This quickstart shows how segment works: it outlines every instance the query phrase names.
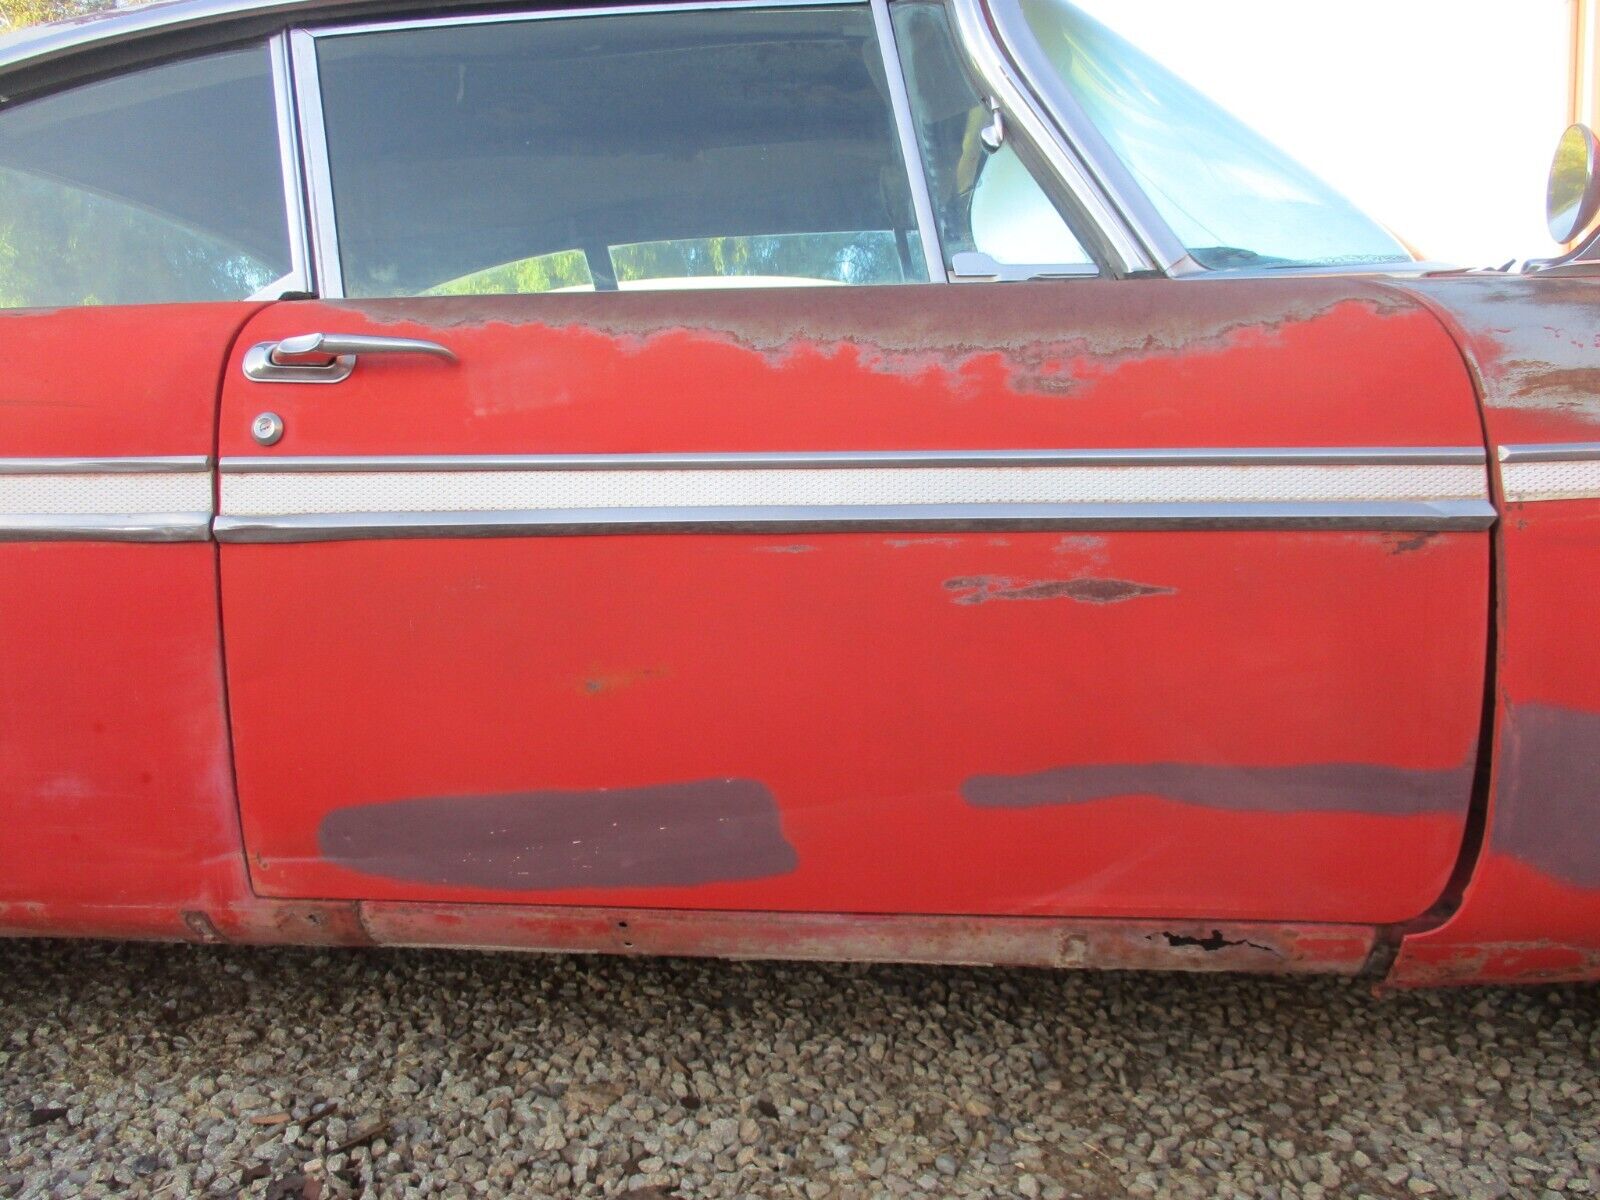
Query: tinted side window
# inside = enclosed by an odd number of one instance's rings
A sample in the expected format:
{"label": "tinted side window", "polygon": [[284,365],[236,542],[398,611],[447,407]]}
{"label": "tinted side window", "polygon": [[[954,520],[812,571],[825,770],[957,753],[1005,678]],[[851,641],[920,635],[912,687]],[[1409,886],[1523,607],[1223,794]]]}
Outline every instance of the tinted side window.
{"label": "tinted side window", "polygon": [[933,207],[946,260],[962,252],[979,252],[1001,265],[1038,266],[1090,264],[1091,258],[1019,154],[1017,135],[1008,131],[997,150],[982,141],[992,117],[986,99],[962,61],[948,13],[940,0],[901,0],[890,7]]}
{"label": "tinted side window", "polygon": [[345,293],[354,296],[680,287],[895,283],[927,279],[871,13],[865,6],[608,15],[466,24],[330,36],[318,41],[318,62]]}
{"label": "tinted side window", "polygon": [[241,299],[290,272],[290,254],[269,61],[266,48],[257,46],[145,69],[0,110],[0,307],[111,304]]}

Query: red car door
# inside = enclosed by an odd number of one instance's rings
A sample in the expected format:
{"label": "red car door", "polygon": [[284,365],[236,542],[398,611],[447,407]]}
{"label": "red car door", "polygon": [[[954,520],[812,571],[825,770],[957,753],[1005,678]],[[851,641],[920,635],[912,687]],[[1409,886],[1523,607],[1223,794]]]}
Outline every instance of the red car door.
{"label": "red car door", "polygon": [[[251,321],[226,374],[221,431],[223,603],[241,806],[255,887],[268,895],[741,909],[1185,916],[1391,923],[1418,915],[1442,892],[1463,838],[1483,699],[1489,511],[1471,387],[1453,345],[1430,315],[1366,282],[1284,280],[1258,283],[1073,282],[984,286],[278,304]],[[456,358],[362,353],[344,381],[324,387],[246,378],[246,349],[315,331],[430,340]],[[258,446],[251,425],[269,411],[282,419],[282,440]]]}
{"label": "red car door", "polygon": [[[1463,840],[1483,708],[1490,508],[1473,390],[1456,348],[1432,315],[1379,284],[1349,280],[1163,282],[1103,279],[1068,227],[1075,211],[1029,173],[1038,156],[962,72],[939,6],[880,3],[410,21],[297,34],[295,57],[325,294],[357,299],[277,304],[251,320],[225,373],[219,441],[222,602],[240,803],[254,887],[265,896],[758,910],[1405,921],[1443,892]],[[965,255],[988,275],[1065,274],[1054,282],[910,287]]]}
{"label": "red car door", "polygon": [[[201,915],[247,893],[233,792],[217,601],[217,552],[211,541],[215,423],[220,381],[234,336],[261,305],[244,299],[292,269],[276,136],[274,83],[268,48],[259,43],[115,75],[37,96],[14,92],[0,115],[0,814],[0,930],[206,937],[216,929]],[[188,167],[206,161],[204,178]]]}

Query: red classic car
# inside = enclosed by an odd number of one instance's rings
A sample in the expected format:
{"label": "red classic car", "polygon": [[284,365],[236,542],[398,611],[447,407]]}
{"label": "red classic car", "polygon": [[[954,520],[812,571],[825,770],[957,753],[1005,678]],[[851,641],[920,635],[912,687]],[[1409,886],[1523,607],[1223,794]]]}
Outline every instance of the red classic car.
{"label": "red classic car", "polygon": [[[0,927],[3,933],[1367,974],[1391,984],[1600,978],[1600,294],[1587,250],[1513,274],[1420,264],[1394,236],[1147,57],[1061,0],[741,0],[557,9],[328,0],[180,0],[14,35],[0,46]],[[1581,238],[1595,220],[1594,138],[1576,128],[1553,179],[1562,237]]]}

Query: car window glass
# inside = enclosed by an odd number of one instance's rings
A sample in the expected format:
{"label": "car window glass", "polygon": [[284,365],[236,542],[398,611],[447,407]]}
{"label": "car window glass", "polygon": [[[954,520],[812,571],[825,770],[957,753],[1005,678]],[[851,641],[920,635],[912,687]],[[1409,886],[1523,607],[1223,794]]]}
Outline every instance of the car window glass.
{"label": "car window glass", "polygon": [[408,295],[453,288],[549,291],[590,285],[598,289],[828,283],[899,283],[927,278],[871,12],[854,5],[583,16],[359,32],[318,39],[318,63],[344,288],[350,296]]}
{"label": "car window glass", "polygon": [[1017,151],[1017,135],[1009,132],[997,150],[988,148],[980,137],[992,118],[986,99],[960,57],[947,11],[937,0],[903,0],[891,9],[930,193],[947,264],[956,253],[977,251],[1002,264],[1066,265],[1091,264],[1091,258]]}
{"label": "car window glass", "polygon": [[265,47],[251,47],[145,69],[0,109],[0,308],[242,299],[290,272],[290,254],[270,67]]}
{"label": "car window glass", "polygon": [[1195,260],[1210,268],[1398,263],[1412,257],[1394,236],[1274,145],[1131,44],[1064,0],[1019,0],[1026,22],[1050,64]]}

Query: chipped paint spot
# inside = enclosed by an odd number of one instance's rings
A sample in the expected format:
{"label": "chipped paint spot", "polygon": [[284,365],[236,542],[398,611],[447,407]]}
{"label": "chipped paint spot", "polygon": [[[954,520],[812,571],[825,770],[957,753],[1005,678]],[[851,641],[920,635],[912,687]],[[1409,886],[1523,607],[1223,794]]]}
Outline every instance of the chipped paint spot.
{"label": "chipped paint spot", "polygon": [[1380,540],[1390,554],[1395,556],[1413,553],[1431,545],[1439,535],[1435,532],[1419,532],[1415,533],[1385,533],[1380,535]]}
{"label": "chipped paint spot", "polygon": [[803,554],[815,551],[816,547],[809,544],[788,544],[773,546],[759,546],[755,548],[757,553],[791,554]]}
{"label": "chipped paint spot", "polygon": [[583,694],[590,696],[600,695],[624,689],[644,681],[665,677],[668,673],[665,669],[653,667],[630,671],[594,672],[585,677],[581,682],[580,689]]}
{"label": "chipped paint spot", "polygon": [[944,582],[945,589],[964,593],[953,600],[958,604],[971,605],[996,600],[1019,601],[1039,601],[1065,598],[1081,603],[1100,605],[1113,604],[1148,596],[1175,594],[1175,589],[1130,581],[1090,577],[1065,580],[1019,580],[995,575],[951,579]]}
{"label": "chipped paint spot", "polygon": [[783,875],[795,869],[798,857],[783,833],[777,803],[766,786],[751,780],[716,779],[633,788],[525,792],[496,795],[409,799],[337,808],[324,818],[317,833],[321,852],[330,862],[365,874],[442,886],[511,890],[685,886]]}
{"label": "chipped paint spot", "polygon": [[895,549],[901,549],[918,546],[958,546],[962,544],[962,539],[949,537],[921,537],[917,538],[886,538],[884,544],[888,547]]}
{"label": "chipped paint spot", "polygon": [[1464,810],[1469,800],[1473,772],[1470,764],[1443,770],[1413,769],[1358,763],[1242,767],[1170,762],[1141,764],[1096,764],[1055,768],[1028,774],[974,776],[961,788],[966,802],[981,808],[1026,808],[1087,803],[1130,796],[1151,796],[1223,810],[1267,812],[1278,811],[1354,812],[1384,815],[1403,815]]}
{"label": "chipped paint spot", "polygon": [[1584,888],[1600,887],[1600,714],[1546,704],[1524,703],[1508,705],[1504,719],[1491,848],[1514,856],[1541,871]]}

